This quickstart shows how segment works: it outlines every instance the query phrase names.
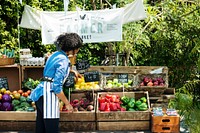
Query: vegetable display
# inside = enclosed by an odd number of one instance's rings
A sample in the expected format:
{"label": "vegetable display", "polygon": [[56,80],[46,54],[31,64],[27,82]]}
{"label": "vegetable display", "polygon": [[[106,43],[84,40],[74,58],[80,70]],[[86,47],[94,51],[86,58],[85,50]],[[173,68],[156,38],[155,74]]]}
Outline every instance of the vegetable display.
{"label": "vegetable display", "polygon": [[1,110],[4,111],[12,111],[13,107],[13,105],[9,102],[3,102],[1,106]]}
{"label": "vegetable display", "polygon": [[5,94],[3,95],[2,96],[2,102],[11,102],[12,99],[10,95],[9,94]]}
{"label": "vegetable display", "polygon": [[11,91],[4,89],[6,88],[1,88],[0,91],[0,111],[35,111],[35,105],[33,101],[32,103],[32,100],[27,96],[29,96],[31,92],[30,90],[26,91],[20,90],[11,92]]}
{"label": "vegetable display", "polygon": [[113,94],[107,94],[105,95],[100,95],[98,98],[98,103],[99,111],[109,112],[112,111],[144,111],[148,110],[147,100],[146,97],[142,97],[136,100],[135,98],[126,96],[122,96],[120,97],[119,95]]}
{"label": "vegetable display", "polygon": [[[119,82],[119,80],[115,78],[111,80],[112,79],[110,79],[106,81],[106,84],[105,88],[119,88],[123,87],[123,84]],[[133,83],[133,80],[130,80],[129,78],[128,83],[124,83],[124,87],[127,88],[131,87]]]}
{"label": "vegetable display", "polygon": [[141,80],[140,86],[165,86],[165,80],[161,77],[153,78],[145,76],[144,78],[143,76],[142,82]]}
{"label": "vegetable display", "polygon": [[[73,107],[75,112],[76,111],[93,111],[94,109],[94,103],[93,94],[89,92],[85,92],[82,97],[73,99],[70,101],[70,103]],[[60,103],[60,107],[61,105],[60,110],[63,111],[67,111],[66,107],[65,106],[61,101]]]}
{"label": "vegetable display", "polygon": [[79,77],[75,84],[75,90],[99,90],[100,89],[99,82],[85,82],[84,76],[83,75],[80,79]]}

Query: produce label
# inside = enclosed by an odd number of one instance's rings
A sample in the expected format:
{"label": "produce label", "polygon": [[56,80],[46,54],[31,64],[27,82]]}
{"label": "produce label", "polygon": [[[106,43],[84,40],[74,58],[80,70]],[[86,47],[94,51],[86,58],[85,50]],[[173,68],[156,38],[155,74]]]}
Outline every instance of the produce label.
{"label": "produce label", "polygon": [[84,75],[85,82],[93,82],[101,80],[99,78],[99,72],[97,71],[93,71],[89,72],[85,72]]}
{"label": "produce label", "polygon": [[0,89],[2,88],[6,88],[4,89],[9,90],[8,83],[8,81],[6,77],[0,77]]}
{"label": "produce label", "polygon": [[121,83],[128,83],[128,74],[119,74],[118,77],[118,82]]}
{"label": "produce label", "polygon": [[74,80],[75,74],[71,72],[70,71],[69,75],[66,80],[63,86],[67,88],[70,87],[74,87],[75,81]]}
{"label": "produce label", "polygon": [[87,60],[79,60],[81,61],[77,61],[76,65],[76,69],[79,70],[84,70],[89,68],[90,66],[89,61]]}

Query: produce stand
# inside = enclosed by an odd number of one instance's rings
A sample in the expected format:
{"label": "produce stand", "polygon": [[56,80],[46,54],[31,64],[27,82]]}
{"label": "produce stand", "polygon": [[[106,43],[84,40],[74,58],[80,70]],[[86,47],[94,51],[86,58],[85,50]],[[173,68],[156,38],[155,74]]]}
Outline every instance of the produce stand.
{"label": "produce stand", "polygon": [[[78,98],[82,96],[84,92],[94,93],[94,110],[90,111],[81,111],[70,113],[65,111],[61,111],[60,116],[60,131],[94,131],[98,130],[102,131],[111,130],[146,130],[150,131],[152,125],[151,108],[158,106],[167,107],[168,103],[171,98],[174,98],[175,90],[174,88],[168,88],[168,68],[164,66],[92,66],[86,70],[86,72],[97,71],[101,74],[100,81],[99,81],[101,89],[97,90],[74,90],[71,92],[70,99],[71,100]],[[144,111],[115,111],[105,112],[99,111],[98,102],[98,98],[100,94],[103,95],[107,93],[113,93],[118,94],[121,96],[125,95],[132,96],[139,98],[143,96],[147,97],[148,110]],[[26,131],[35,131],[35,122],[36,112],[16,111],[0,111],[0,128],[1,130]],[[0,66],[0,74],[4,75],[8,77],[9,87],[12,91],[21,89],[21,83],[27,78],[32,78],[36,80],[40,79],[42,76],[44,66],[21,66],[16,64],[14,65],[4,66]],[[105,86],[109,78],[111,78],[113,76],[116,78],[118,74],[122,74],[125,73],[129,75],[129,79],[133,81],[132,85],[128,87],[123,89],[123,87],[107,88]],[[161,75],[165,81],[165,86],[141,86],[139,85],[143,77],[149,75],[155,77]],[[152,74],[150,72],[162,68],[162,71],[158,74]],[[112,76],[108,78],[108,75]],[[14,80],[15,84],[12,84]]]}
{"label": "produce stand", "polygon": [[[116,94],[120,96],[124,96],[122,95],[134,97],[136,99],[138,99],[142,97],[146,97],[147,98],[148,110],[146,111],[119,111],[113,112],[115,111],[107,112],[103,112],[99,111],[98,105],[96,111],[97,111],[96,116],[97,114],[97,129],[100,130],[120,130],[118,131],[125,130],[150,130],[150,121],[151,117],[150,116],[151,112],[150,110],[149,101],[148,92],[123,92],[125,93],[119,92],[113,92],[108,94]],[[107,93],[107,92],[105,93],[98,93],[98,97],[101,95],[106,95]],[[97,100],[97,105],[99,104]]]}

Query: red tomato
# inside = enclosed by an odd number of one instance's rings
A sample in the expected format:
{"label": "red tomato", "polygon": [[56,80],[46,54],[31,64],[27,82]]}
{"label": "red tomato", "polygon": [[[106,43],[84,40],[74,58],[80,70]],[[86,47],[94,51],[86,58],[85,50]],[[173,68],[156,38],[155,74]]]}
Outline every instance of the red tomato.
{"label": "red tomato", "polygon": [[29,90],[27,92],[29,96],[31,94],[31,90]]}
{"label": "red tomato", "polygon": [[22,94],[23,92],[23,90],[18,90],[18,93]]}
{"label": "red tomato", "polygon": [[24,97],[28,97],[28,93],[26,92],[24,92],[23,95]]}

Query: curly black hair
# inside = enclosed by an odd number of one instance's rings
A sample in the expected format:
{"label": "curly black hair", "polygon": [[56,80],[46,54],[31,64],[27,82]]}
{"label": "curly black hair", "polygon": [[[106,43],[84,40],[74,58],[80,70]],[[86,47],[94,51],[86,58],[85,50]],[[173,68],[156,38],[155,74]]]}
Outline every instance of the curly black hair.
{"label": "curly black hair", "polygon": [[60,35],[59,35],[57,39],[54,43],[56,46],[57,50],[63,50],[64,52],[74,50],[79,48],[83,45],[83,41],[77,33],[65,33]]}

